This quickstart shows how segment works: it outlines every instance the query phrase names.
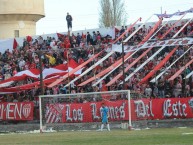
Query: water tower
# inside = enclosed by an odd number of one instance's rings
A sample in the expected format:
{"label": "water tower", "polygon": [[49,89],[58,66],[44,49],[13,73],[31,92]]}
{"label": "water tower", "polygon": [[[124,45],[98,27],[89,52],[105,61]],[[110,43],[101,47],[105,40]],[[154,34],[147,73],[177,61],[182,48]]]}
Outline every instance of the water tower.
{"label": "water tower", "polygon": [[36,33],[36,22],[45,16],[44,11],[44,0],[0,0],[0,39],[10,38],[17,37],[23,37],[29,35],[35,35]]}

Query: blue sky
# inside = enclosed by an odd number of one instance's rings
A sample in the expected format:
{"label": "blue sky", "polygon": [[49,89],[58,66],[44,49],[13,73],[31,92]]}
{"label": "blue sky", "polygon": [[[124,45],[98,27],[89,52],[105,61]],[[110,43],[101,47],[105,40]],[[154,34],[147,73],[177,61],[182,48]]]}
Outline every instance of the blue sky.
{"label": "blue sky", "polygon": [[[45,10],[45,18],[44,18],[37,22],[36,32],[38,36],[39,35],[60,32],[66,32],[67,30],[67,26],[65,18],[66,17],[66,13],[68,12],[72,15],[73,19],[73,29],[74,31],[79,30],[83,30],[87,29],[98,28],[98,16],[100,7],[99,4],[99,0],[44,0]],[[179,10],[182,11],[190,9],[193,5],[193,1],[189,0],[132,0],[125,0],[126,11],[128,15],[127,24],[128,25],[134,22],[137,18],[142,17],[142,20],[145,20],[155,13],[161,13],[161,6],[162,8],[162,12],[173,13]],[[154,16],[150,21],[156,21],[158,17]],[[193,15],[191,14],[190,14],[186,16],[188,17],[192,17]],[[175,20],[179,17],[174,17]]]}

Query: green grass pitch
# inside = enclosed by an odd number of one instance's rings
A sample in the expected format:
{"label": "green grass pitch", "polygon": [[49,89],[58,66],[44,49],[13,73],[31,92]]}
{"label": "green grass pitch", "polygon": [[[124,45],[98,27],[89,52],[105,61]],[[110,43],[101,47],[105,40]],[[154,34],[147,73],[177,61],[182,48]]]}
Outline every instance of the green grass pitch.
{"label": "green grass pitch", "polygon": [[158,129],[136,130],[131,130],[133,131],[125,130],[113,130],[109,132],[107,131],[99,132],[101,131],[70,131],[50,133],[45,133],[39,134],[41,133],[32,134],[26,133],[28,134],[1,134],[0,137],[0,145],[193,145],[193,128],[156,128]]}

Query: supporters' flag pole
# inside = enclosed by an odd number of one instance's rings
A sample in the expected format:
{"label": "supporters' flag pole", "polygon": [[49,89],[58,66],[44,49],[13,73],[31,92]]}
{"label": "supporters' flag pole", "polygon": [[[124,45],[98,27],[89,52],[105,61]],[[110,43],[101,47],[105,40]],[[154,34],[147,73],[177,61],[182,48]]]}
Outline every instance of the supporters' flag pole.
{"label": "supporters' flag pole", "polygon": [[[120,64],[121,66],[122,59],[122,58],[117,61],[111,66],[104,70],[95,76],[98,78],[100,78],[100,77],[105,75],[107,73],[113,69],[115,69],[113,68]],[[89,79],[84,82],[83,82],[77,86],[83,86],[95,80],[95,77],[93,77]],[[130,38],[128,40],[132,38],[134,34],[135,35],[140,29],[141,28],[137,28],[128,38]],[[124,57],[125,60],[123,61],[125,61],[130,58],[127,58],[133,53],[127,53]],[[130,26],[128,32],[133,26],[134,28],[135,23]],[[141,24],[141,26],[145,25],[143,24],[145,23]]]}
{"label": "supporters' flag pole", "polygon": [[186,65],[181,68],[172,76],[167,80],[171,81],[173,80],[180,75],[192,62],[193,64],[193,59],[189,61]]}
{"label": "supporters' flag pole", "polygon": [[[125,78],[125,82],[126,81],[129,79],[137,72],[142,68],[151,60],[158,54],[160,53],[158,52],[160,52],[167,46],[163,45],[161,48],[160,47],[158,51],[157,51],[150,57],[142,64],[136,69],[128,76]],[[181,19],[177,21],[168,31],[169,32],[164,33],[166,34],[161,37],[165,37],[173,28],[186,14],[185,14],[180,18]],[[183,29],[181,29],[171,38],[175,38]],[[119,83],[121,84],[124,82]]]}
{"label": "supporters' flag pole", "polygon": [[49,85],[47,87],[51,88],[56,85],[60,83],[68,77],[68,75],[70,76],[75,73],[79,70],[81,69],[90,62],[94,59],[96,58],[104,52],[102,51],[100,52],[97,54],[96,54],[92,57],[80,65],[78,66],[74,69],[69,72],[69,74],[66,74],[61,78],[58,79]]}
{"label": "supporters' flag pole", "polygon": [[[147,35],[139,44],[140,45],[144,44],[150,37],[158,27],[161,23],[162,22],[161,18],[154,26],[152,29]],[[94,84],[92,85],[95,86],[99,83],[114,71],[121,65],[123,64],[121,63],[118,65],[112,70],[107,74],[104,76]],[[131,57],[141,49],[139,49],[133,53],[128,57],[130,58]],[[123,75],[123,72],[122,73]]]}
{"label": "supporters' flag pole", "polygon": [[[154,82],[158,80],[162,75],[176,63],[181,57],[185,55],[185,53],[187,53],[190,49],[191,48],[193,47],[190,47],[189,49],[178,58],[168,67],[162,72],[157,76],[155,77],[157,78],[153,78],[150,82]],[[193,18],[191,18],[179,31],[172,37],[174,38],[182,31]]]}
{"label": "supporters' flag pole", "polygon": [[170,58],[174,53],[176,51],[178,47],[175,47],[161,62],[153,68],[153,70],[148,73],[139,83],[140,84],[144,83],[158,71]]}

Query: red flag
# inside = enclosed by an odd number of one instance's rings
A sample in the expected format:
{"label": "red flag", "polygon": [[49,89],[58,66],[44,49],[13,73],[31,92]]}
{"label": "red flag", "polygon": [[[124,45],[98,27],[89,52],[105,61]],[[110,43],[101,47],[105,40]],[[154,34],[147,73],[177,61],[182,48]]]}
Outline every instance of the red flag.
{"label": "red flag", "polygon": [[30,36],[26,36],[26,38],[27,42],[28,42],[32,41],[32,37]]}
{"label": "red flag", "polygon": [[118,28],[114,27],[115,31],[114,29],[116,35],[117,32],[118,34],[120,30]]}
{"label": "red flag", "polygon": [[103,80],[102,85],[101,91],[108,91],[108,89],[104,81]]}
{"label": "red flag", "polygon": [[86,37],[86,33],[85,35],[82,31],[82,38],[85,39]]}
{"label": "red flag", "polygon": [[17,39],[14,39],[13,44],[13,49],[15,49],[19,46],[16,40]]}
{"label": "red flag", "polygon": [[79,65],[83,63],[84,63],[84,61],[81,57],[78,61],[78,63]]}
{"label": "red flag", "polygon": [[78,63],[73,59],[71,58],[69,61],[69,66],[67,66],[73,69],[77,67],[78,67]]}
{"label": "red flag", "polygon": [[58,38],[61,38],[65,37],[63,34],[59,33],[57,33]]}

